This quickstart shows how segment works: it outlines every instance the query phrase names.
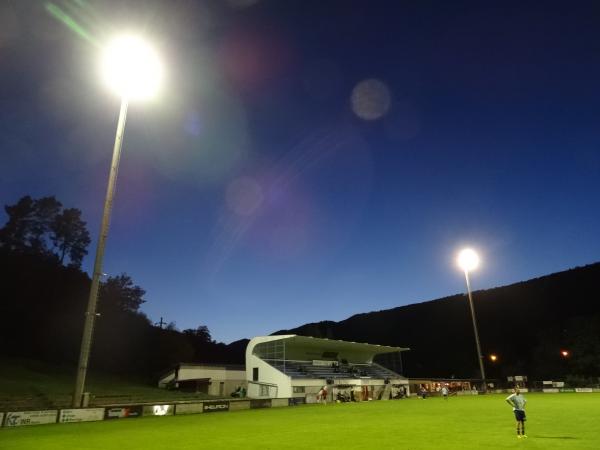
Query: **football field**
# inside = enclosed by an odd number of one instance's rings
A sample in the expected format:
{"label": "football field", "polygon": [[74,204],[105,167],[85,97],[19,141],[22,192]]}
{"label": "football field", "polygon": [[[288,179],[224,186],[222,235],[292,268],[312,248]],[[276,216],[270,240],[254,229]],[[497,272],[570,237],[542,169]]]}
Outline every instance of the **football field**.
{"label": "football field", "polygon": [[48,450],[85,449],[104,450],[118,449],[137,450],[172,449],[177,450],[200,449],[382,449],[570,449],[600,449],[600,394],[527,394],[527,439],[517,439],[512,411],[504,401],[505,395],[453,397],[447,400],[436,398],[320,405],[306,405],[284,408],[259,409],[233,412],[164,417],[156,417],[73,424],[61,424],[0,429],[0,450]]}

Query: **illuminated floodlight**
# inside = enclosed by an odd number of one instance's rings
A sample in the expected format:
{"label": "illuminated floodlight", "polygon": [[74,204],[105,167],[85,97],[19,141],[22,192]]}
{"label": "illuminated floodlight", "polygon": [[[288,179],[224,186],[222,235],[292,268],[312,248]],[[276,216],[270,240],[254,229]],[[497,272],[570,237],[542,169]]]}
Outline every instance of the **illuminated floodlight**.
{"label": "illuminated floodlight", "polygon": [[[157,93],[163,73],[162,66],[156,53],[141,39],[131,36],[124,36],[116,39],[105,47],[101,67],[104,81],[121,96],[121,104],[113,151],[113,155],[106,194],[100,232],[97,246],[93,272],[84,324],[77,374],[72,404],[73,408],[86,407],[87,401],[84,392],[91,347],[93,338],[94,322],[97,316],[96,310],[101,276],[105,275],[102,268],[105,247],[113,202],[129,101],[149,98]],[[166,415],[169,411],[159,404],[154,411],[155,415]]]}
{"label": "illuminated floodlight", "polygon": [[[457,258],[457,262],[459,266],[464,272],[471,315],[475,340],[476,344],[478,358],[478,362],[480,369],[483,390],[486,392],[487,388],[483,356],[482,355],[474,308],[469,278],[469,272],[478,267],[479,262],[479,258],[477,254],[474,250],[469,248],[461,250]],[[490,358],[494,362],[491,356]]]}
{"label": "illuminated floodlight", "polygon": [[163,68],[157,54],[148,44],[138,37],[134,36],[122,36],[113,40],[105,47],[102,62],[102,75],[108,86],[115,91],[123,98],[135,100],[152,98],[157,93],[163,76]]}
{"label": "illuminated floodlight", "polygon": [[490,355],[490,359],[492,362],[496,362],[498,358],[497,355],[493,354]]}
{"label": "illuminated floodlight", "polygon": [[570,352],[567,350],[560,350],[562,351],[560,353],[562,357],[566,358],[570,356]]}
{"label": "illuminated floodlight", "polygon": [[475,251],[469,248],[468,248],[461,251],[458,256],[457,261],[458,265],[463,271],[468,272],[477,268],[479,264],[479,257]]}

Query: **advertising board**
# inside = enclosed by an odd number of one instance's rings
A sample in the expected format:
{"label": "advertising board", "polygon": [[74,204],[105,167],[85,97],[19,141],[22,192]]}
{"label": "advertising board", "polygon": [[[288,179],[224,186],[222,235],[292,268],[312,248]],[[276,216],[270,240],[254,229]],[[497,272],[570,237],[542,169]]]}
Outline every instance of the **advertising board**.
{"label": "advertising board", "polygon": [[270,408],[271,406],[271,400],[269,399],[256,399],[250,401],[250,407],[251,409]]}
{"label": "advertising board", "polygon": [[145,405],[143,408],[143,416],[169,416],[174,414],[174,405],[170,404],[165,404],[163,405]]}
{"label": "advertising board", "polygon": [[236,401],[231,401],[229,405],[229,411],[233,411],[244,410],[250,409],[250,400],[240,400]]}
{"label": "advertising board", "polygon": [[189,414],[193,414],[202,413],[203,411],[203,403],[190,403],[188,404],[177,404],[175,413],[178,415]]}
{"label": "advertising board", "polygon": [[304,397],[293,397],[288,399],[289,403],[289,406],[293,406],[306,403],[306,398]]}
{"label": "advertising board", "polygon": [[271,406],[274,407],[281,407],[288,406],[289,402],[288,398],[281,398],[277,399],[271,399]]}
{"label": "advertising board", "polygon": [[105,419],[114,419],[131,418],[142,417],[143,409],[141,405],[131,405],[133,406],[118,407],[110,408],[106,408],[105,413]]}
{"label": "advertising board", "polygon": [[83,409],[66,409],[60,410],[59,418],[58,422],[61,423],[86,422],[89,421],[98,421],[103,420],[104,416],[104,408],[87,408]]}
{"label": "advertising board", "polygon": [[43,410],[39,411],[30,411],[8,412],[7,411],[4,426],[8,427],[12,427],[30,425],[34,425],[56,423],[57,419],[58,410]]}
{"label": "advertising board", "polygon": [[207,413],[210,412],[224,412],[229,410],[229,402],[227,401],[213,401],[209,402],[204,402],[203,405],[203,412]]}

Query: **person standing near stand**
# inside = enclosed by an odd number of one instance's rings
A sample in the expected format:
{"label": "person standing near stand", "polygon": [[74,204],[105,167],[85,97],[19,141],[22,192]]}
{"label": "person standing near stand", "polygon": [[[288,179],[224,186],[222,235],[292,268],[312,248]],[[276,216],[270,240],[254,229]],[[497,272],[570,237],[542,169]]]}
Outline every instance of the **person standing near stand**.
{"label": "person standing near stand", "polygon": [[318,402],[321,403],[326,404],[327,402],[327,397],[328,393],[327,390],[327,386],[323,386],[319,392],[318,391],[317,398]]}
{"label": "person standing near stand", "polygon": [[517,424],[517,436],[519,439],[528,437],[525,433],[525,425],[526,417],[525,410],[526,400],[520,393],[520,389],[517,387],[513,389],[513,393],[506,398],[506,402],[513,407],[513,410]]}
{"label": "person standing near stand", "polygon": [[442,395],[445,401],[446,400],[448,399],[448,387],[445,385],[444,385],[441,390]]}

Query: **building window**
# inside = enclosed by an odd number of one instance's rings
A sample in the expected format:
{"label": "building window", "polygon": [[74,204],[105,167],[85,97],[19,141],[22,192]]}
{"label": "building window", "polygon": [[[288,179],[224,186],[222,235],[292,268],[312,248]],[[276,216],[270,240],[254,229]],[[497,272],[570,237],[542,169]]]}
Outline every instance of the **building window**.
{"label": "building window", "polygon": [[256,367],[254,368],[253,369],[253,381],[257,382],[259,379],[259,369],[260,368]]}
{"label": "building window", "polygon": [[281,340],[273,341],[261,343],[257,344],[254,349],[254,354],[262,359],[267,360],[285,360],[285,343]]}
{"label": "building window", "polygon": [[268,397],[269,395],[269,386],[265,385],[259,385],[259,396],[264,397]]}
{"label": "building window", "polygon": [[305,387],[303,386],[293,386],[293,393],[297,394],[298,393],[305,393]]}

